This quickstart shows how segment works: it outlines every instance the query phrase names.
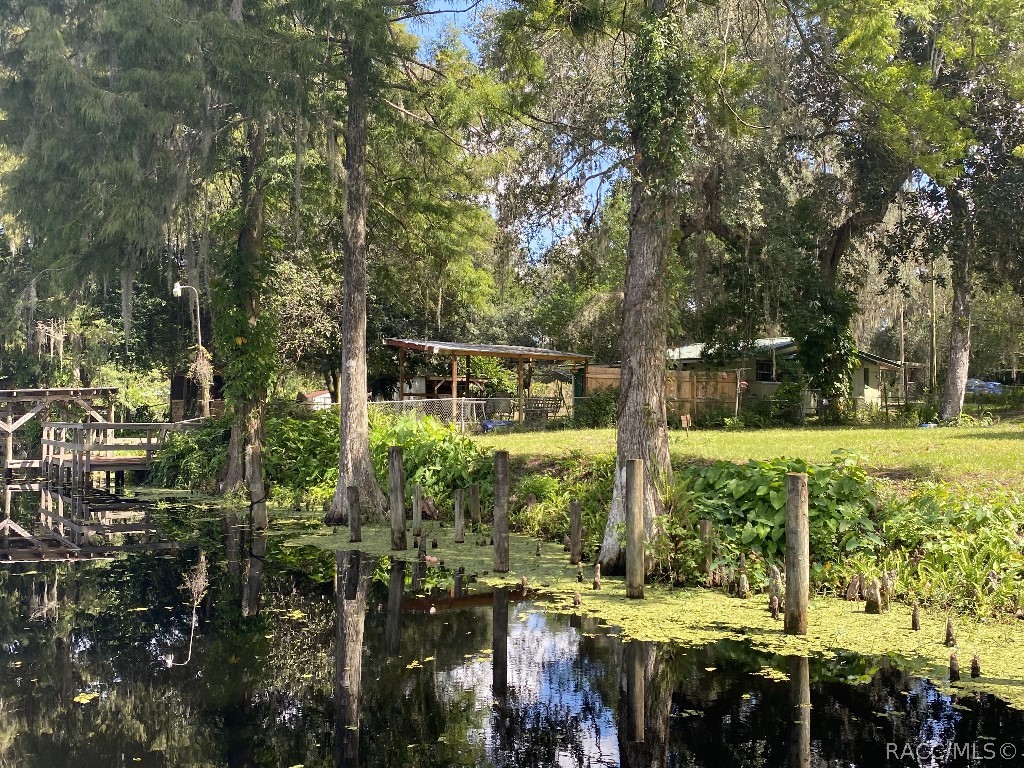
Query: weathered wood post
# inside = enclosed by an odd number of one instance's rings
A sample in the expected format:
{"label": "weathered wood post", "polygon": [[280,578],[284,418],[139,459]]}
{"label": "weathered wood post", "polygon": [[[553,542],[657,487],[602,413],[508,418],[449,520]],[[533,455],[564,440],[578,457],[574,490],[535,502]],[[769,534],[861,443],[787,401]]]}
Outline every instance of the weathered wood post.
{"label": "weathered wood post", "polygon": [[704,547],[704,575],[710,578],[712,572],[713,560],[713,524],[711,520],[700,520],[698,524],[699,528],[699,535]]}
{"label": "weathered wood post", "polygon": [[644,468],[642,459],[629,459],[626,466],[625,514],[626,522],[626,597],[640,599],[644,597],[645,558],[644,545]]}
{"label": "weathered wood post", "polygon": [[478,531],[481,523],[481,512],[480,489],[479,483],[474,482],[470,486],[470,517],[474,531]]}
{"label": "weathered wood post", "polygon": [[570,501],[570,564],[574,565],[579,564],[582,558],[582,516],[581,503],[577,500]]}
{"label": "weathered wood post", "polygon": [[407,541],[405,525],[403,452],[401,447],[397,446],[388,447],[389,488],[390,492],[390,517],[392,533],[391,550],[407,550]]}
{"label": "weathered wood post", "polygon": [[423,532],[422,519],[422,498],[423,500],[422,488],[419,484],[415,484],[413,491],[412,524],[414,537],[421,536]]}
{"label": "weathered wood post", "polygon": [[807,635],[808,623],[809,575],[810,552],[809,547],[808,494],[807,477],[806,473],[787,473],[786,550],[786,592],[784,625],[786,634]]}
{"label": "weathered wood post", "polygon": [[508,627],[509,589],[506,587],[494,588],[493,595],[492,641],[492,694],[495,699],[503,701],[507,693],[507,670],[508,658],[507,651]]}
{"label": "weathered wood post", "polygon": [[808,657],[790,657],[787,662],[787,672],[790,679],[790,701],[792,708],[792,728],[790,736],[790,768],[811,768],[811,708],[809,662]]}
{"label": "weathered wood post", "polygon": [[464,500],[464,489],[460,488],[454,491],[454,543],[464,543],[465,539]]}
{"label": "weathered wood post", "polygon": [[360,502],[358,486],[346,486],[346,493],[347,511],[350,536],[350,543],[361,542],[361,535]]}
{"label": "weathered wood post", "polygon": [[645,643],[634,641],[626,643],[624,647],[626,679],[626,725],[627,739],[632,742],[641,743],[645,742],[646,695],[645,662]]}
{"label": "weathered wood post", "polygon": [[5,409],[5,427],[4,476],[9,482],[13,477],[13,472],[11,465],[13,461],[14,429],[13,403],[8,403]]}
{"label": "weathered wood post", "polygon": [[392,558],[389,579],[389,588],[386,620],[385,635],[386,653],[390,656],[398,655],[400,644],[401,614],[401,606],[404,587],[405,562],[396,558]]}
{"label": "weathered wood post", "polygon": [[506,573],[510,570],[509,559],[509,530],[508,507],[509,479],[509,455],[507,451],[495,451],[494,506],[494,518],[493,522],[494,538],[494,571],[498,573]]}

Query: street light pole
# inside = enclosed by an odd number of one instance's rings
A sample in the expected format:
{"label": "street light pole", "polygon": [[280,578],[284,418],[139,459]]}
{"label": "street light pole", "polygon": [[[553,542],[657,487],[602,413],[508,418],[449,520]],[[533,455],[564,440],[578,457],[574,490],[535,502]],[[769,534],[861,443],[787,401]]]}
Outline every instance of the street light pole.
{"label": "street light pole", "polygon": [[192,285],[184,285],[176,281],[171,292],[175,298],[181,298],[185,289],[195,292],[196,301],[195,326],[197,349],[197,355],[195,375],[200,385],[200,415],[205,418],[210,416],[210,384],[211,372],[208,365],[207,355],[202,343],[200,303],[200,296],[198,290]]}

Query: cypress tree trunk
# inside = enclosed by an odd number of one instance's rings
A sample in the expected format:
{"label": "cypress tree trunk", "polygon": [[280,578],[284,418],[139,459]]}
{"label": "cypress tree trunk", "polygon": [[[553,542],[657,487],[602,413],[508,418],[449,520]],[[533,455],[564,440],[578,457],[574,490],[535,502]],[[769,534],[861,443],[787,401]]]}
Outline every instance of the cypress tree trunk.
{"label": "cypress tree trunk", "polygon": [[367,254],[366,223],[370,194],[366,176],[366,162],[369,114],[369,79],[371,62],[367,53],[359,47],[359,42],[350,40],[345,48],[351,71],[346,79],[348,104],[345,132],[345,168],[347,176],[347,203],[344,216],[343,263],[344,280],[342,330],[343,339],[340,390],[340,448],[338,485],[324,522],[335,525],[343,520],[346,489],[349,485],[357,487],[364,510],[382,513],[385,501],[374,474],[369,448],[367,392],[366,329]]}
{"label": "cypress tree trunk", "polygon": [[227,460],[223,476],[220,483],[220,494],[227,495],[233,493],[239,488],[243,481],[245,472],[244,463],[244,441],[241,426],[237,423],[231,425]]}
{"label": "cypress tree trunk", "polygon": [[965,249],[953,257],[951,281],[953,290],[950,337],[946,375],[944,384],[939,416],[944,421],[958,418],[962,411],[968,375],[970,354],[970,309],[972,292],[969,253]]}
{"label": "cypress tree trunk", "polygon": [[653,185],[648,180],[660,169],[649,167],[655,164],[640,159],[632,187],[621,343],[621,390],[618,407],[617,452],[613,498],[599,558],[604,572],[618,572],[624,569],[624,551],[618,539],[617,526],[624,520],[625,466],[629,459],[640,458],[645,460],[644,520],[648,536],[653,535],[657,516],[662,512],[661,493],[671,479],[664,386],[665,374],[665,353],[667,345],[665,281],[674,206],[663,184]]}
{"label": "cypress tree trunk", "polygon": [[939,418],[946,421],[958,418],[962,412],[970,359],[970,311],[972,288],[971,260],[973,241],[970,208],[968,202],[957,188],[951,186],[948,191],[951,219],[954,230],[951,276],[953,292],[951,314],[951,326],[946,375],[939,412]]}
{"label": "cypress tree trunk", "polygon": [[[240,264],[258,264],[261,257],[264,220],[264,185],[259,172],[265,152],[266,138],[261,120],[250,123],[246,130],[246,154],[241,161],[241,192],[242,218],[237,247]],[[241,405],[242,430],[244,435],[244,456],[245,482],[248,491],[253,528],[264,529],[268,525],[262,450],[266,394],[266,385],[261,384],[244,393]],[[262,280],[264,276],[257,274],[247,281],[248,288],[242,300],[242,308],[250,326],[255,327],[260,317]]]}
{"label": "cypress tree trunk", "polygon": [[336,555],[336,605],[337,609],[336,628],[334,697],[335,711],[335,765],[340,766],[359,766],[359,731],[363,640],[369,579],[361,574],[361,556],[360,552],[346,553],[338,551]]}

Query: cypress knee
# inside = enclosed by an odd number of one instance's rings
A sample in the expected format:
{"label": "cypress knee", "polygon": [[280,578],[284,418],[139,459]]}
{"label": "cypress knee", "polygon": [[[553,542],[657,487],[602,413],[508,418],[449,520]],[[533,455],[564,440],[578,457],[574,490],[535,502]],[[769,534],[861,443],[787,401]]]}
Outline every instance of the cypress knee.
{"label": "cypress knee", "polygon": [[921,627],[920,620],[920,613],[919,606],[915,604],[912,614],[912,625],[911,627],[913,631],[919,631]]}
{"label": "cypress knee", "polygon": [[947,620],[945,641],[945,645],[950,646],[956,646],[956,639],[953,622],[951,616]]}
{"label": "cypress knee", "polygon": [[949,665],[949,676],[950,682],[958,682],[960,679],[960,670],[957,656],[955,653],[950,656]]}
{"label": "cypress knee", "polygon": [[880,614],[882,611],[882,603],[881,588],[878,578],[873,578],[868,584],[864,592],[865,608],[865,612],[871,614]]}
{"label": "cypress knee", "polygon": [[976,678],[980,677],[981,673],[980,660],[977,654],[975,654],[972,659],[971,666],[971,677]]}
{"label": "cypress knee", "polygon": [[738,583],[738,596],[742,599],[746,599],[750,596],[750,591],[748,578],[745,572],[741,572]]}

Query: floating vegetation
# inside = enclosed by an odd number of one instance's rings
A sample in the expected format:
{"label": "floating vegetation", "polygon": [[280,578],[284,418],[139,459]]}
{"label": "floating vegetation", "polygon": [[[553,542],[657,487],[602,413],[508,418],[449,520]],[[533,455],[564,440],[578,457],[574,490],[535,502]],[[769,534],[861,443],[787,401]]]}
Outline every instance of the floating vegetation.
{"label": "floating vegetation", "polygon": [[[921,608],[921,631],[910,630],[912,607],[896,602],[885,615],[866,615],[863,605],[829,597],[815,597],[810,604],[810,629],[806,637],[786,636],[760,600],[737,600],[719,591],[648,585],[645,600],[626,600],[624,580],[605,576],[601,591],[590,591],[582,606],[573,607],[573,596],[578,590],[575,566],[570,566],[566,555],[552,546],[537,557],[535,539],[510,535],[510,573],[494,575],[492,549],[451,543],[451,532],[431,522],[424,526],[439,539],[438,556],[450,570],[460,566],[488,586],[516,586],[524,575],[541,588],[548,612],[588,615],[621,629],[623,636],[637,640],[696,646],[728,639],[748,639],[754,648],[773,654],[833,657],[840,650],[870,657],[890,657],[912,673],[929,678],[948,692],[949,648],[944,645],[947,613]],[[1024,709],[1024,637],[1017,619],[958,618],[957,651],[968,658],[978,654],[986,675],[957,683],[957,689],[991,692],[1018,709]],[[328,550],[351,550],[347,530],[322,529],[320,533],[295,538],[286,544],[290,547],[310,546]],[[393,557],[388,530],[365,526],[359,549],[370,554]],[[415,559],[415,551],[407,550],[406,557]]]}

